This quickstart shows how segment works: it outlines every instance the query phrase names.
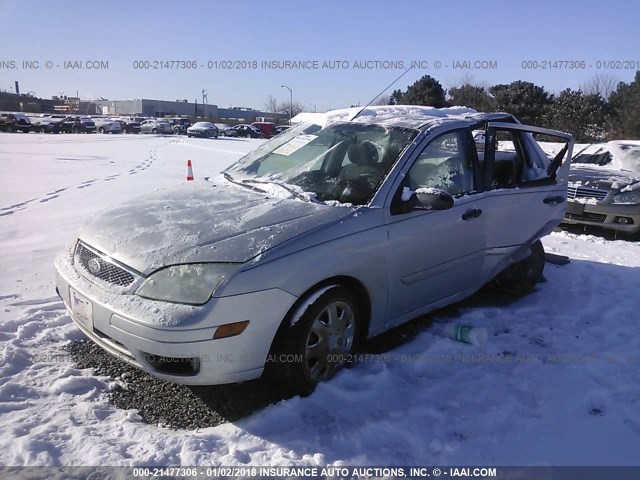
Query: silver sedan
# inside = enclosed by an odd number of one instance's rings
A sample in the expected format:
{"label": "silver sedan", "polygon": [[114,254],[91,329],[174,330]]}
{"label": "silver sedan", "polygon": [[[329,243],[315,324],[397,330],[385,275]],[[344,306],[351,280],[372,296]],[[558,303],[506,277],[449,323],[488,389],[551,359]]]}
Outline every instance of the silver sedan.
{"label": "silver sedan", "polygon": [[[97,215],[82,228],[75,242],[57,256],[57,290],[80,329],[91,339],[113,355],[160,378],[183,384],[216,384],[246,381],[268,373],[298,393],[309,394],[318,382],[329,379],[350,361],[360,342],[425,313],[469,296],[490,281],[520,294],[531,290],[542,275],[545,253],[539,240],[561,222],[566,209],[568,161],[574,140],[561,132],[520,125],[511,115],[424,107],[371,107],[352,120],[353,112],[328,114],[324,122],[294,126],[229,167],[220,177],[143,197]],[[533,137],[539,133],[563,139],[566,147],[553,158],[546,156]],[[472,131],[483,129],[487,139],[483,150],[476,149]]]}

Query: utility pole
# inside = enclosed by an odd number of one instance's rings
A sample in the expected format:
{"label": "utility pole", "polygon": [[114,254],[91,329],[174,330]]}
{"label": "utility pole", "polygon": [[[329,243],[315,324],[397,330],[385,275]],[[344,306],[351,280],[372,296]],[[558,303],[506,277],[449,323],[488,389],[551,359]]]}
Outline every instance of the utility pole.
{"label": "utility pole", "polygon": [[203,118],[206,118],[206,107],[207,95],[207,91],[204,89],[202,89],[202,94],[203,112]]}
{"label": "utility pole", "polygon": [[282,88],[287,88],[290,92],[290,99],[289,118],[289,125],[291,125],[292,113],[292,89],[289,87],[285,85],[281,85]]}

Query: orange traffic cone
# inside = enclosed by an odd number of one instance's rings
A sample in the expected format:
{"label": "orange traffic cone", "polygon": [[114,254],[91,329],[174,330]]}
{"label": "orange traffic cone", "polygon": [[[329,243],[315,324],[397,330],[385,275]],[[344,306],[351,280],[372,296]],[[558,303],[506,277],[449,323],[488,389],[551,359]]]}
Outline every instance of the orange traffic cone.
{"label": "orange traffic cone", "polygon": [[193,181],[194,179],[193,173],[191,160],[187,160],[187,176],[186,180],[189,181]]}

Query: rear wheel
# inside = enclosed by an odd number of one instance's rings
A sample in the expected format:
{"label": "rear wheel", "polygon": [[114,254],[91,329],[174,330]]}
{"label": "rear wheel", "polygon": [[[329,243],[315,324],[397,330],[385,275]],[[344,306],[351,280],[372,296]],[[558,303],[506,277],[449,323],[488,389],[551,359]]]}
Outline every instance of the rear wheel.
{"label": "rear wheel", "polygon": [[530,254],[527,258],[512,264],[494,278],[493,283],[497,288],[505,293],[516,296],[521,296],[530,293],[541,279],[545,264],[545,254],[543,246],[540,240],[529,246]]}
{"label": "rear wheel", "polygon": [[152,133],[155,134],[159,133],[158,132],[158,131],[155,127],[153,130],[152,128]]}
{"label": "rear wheel", "polygon": [[294,394],[307,395],[312,393],[318,383],[330,379],[350,361],[349,357],[356,347],[361,321],[361,313],[357,300],[349,290],[341,286],[334,286],[325,291],[312,303],[305,308],[299,319],[291,319],[294,324],[285,328],[281,332],[279,353],[276,357],[276,372],[279,381]]}
{"label": "rear wheel", "polygon": [[102,127],[99,128],[99,133],[102,134],[106,133],[105,132],[104,128]]}

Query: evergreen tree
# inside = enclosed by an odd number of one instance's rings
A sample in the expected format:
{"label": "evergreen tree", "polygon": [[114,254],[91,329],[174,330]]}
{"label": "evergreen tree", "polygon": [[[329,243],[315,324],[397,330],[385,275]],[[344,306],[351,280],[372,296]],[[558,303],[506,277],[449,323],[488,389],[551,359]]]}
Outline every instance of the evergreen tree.
{"label": "evergreen tree", "polygon": [[402,102],[402,97],[403,99],[404,93],[399,89],[395,89],[392,93],[389,98],[389,105],[400,105]]}
{"label": "evergreen tree", "polygon": [[553,102],[549,105],[545,123],[552,128],[570,133],[575,137],[576,141],[581,143],[603,141],[605,137],[605,123],[607,116],[607,104],[599,93],[591,94],[585,94],[580,90],[572,90],[567,88],[554,98]]}
{"label": "evergreen tree", "polygon": [[485,88],[466,83],[458,87],[454,87],[449,90],[449,104],[456,106],[466,106],[484,112],[494,111],[496,107],[494,98],[489,94]]}
{"label": "evergreen tree", "polygon": [[408,87],[406,94],[402,96],[402,103],[408,105],[417,105],[432,106],[438,108],[447,106],[446,97],[445,99],[446,92],[440,83],[432,77],[427,74]]}
{"label": "evergreen tree", "polygon": [[540,125],[544,123],[544,115],[547,108],[552,101],[552,96],[541,87],[525,81],[515,81],[510,84],[504,84],[496,85],[490,88],[490,92],[494,97],[496,101],[496,109],[502,111],[510,113],[517,117],[522,123],[534,125]]}
{"label": "evergreen tree", "polygon": [[619,83],[615,91],[611,94],[610,99],[611,116],[608,128],[611,138],[626,139],[640,139],[640,71],[637,70],[634,81],[629,84],[622,82]]}

